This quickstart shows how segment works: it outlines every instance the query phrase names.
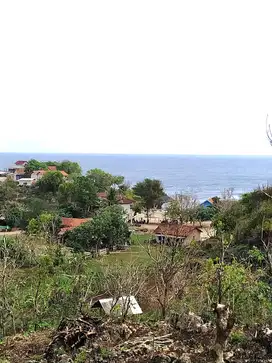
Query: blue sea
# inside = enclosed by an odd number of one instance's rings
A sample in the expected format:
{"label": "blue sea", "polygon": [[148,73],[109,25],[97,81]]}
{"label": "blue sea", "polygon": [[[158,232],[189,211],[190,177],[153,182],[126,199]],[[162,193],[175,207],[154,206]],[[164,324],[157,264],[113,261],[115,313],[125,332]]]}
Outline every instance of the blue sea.
{"label": "blue sea", "polygon": [[272,156],[205,156],[171,155],[113,155],[91,154],[48,154],[0,153],[0,169],[6,168],[17,160],[28,160],[32,158],[45,161],[50,160],[60,161],[63,160],[69,160],[79,162],[84,172],[93,168],[99,168],[116,175],[123,175],[127,181],[133,184],[145,178],[155,178],[161,180],[167,193],[170,195],[181,192],[186,193],[193,193],[200,201],[216,195],[220,195],[225,188],[234,188],[234,193],[237,197],[241,194],[263,185],[272,184]]}

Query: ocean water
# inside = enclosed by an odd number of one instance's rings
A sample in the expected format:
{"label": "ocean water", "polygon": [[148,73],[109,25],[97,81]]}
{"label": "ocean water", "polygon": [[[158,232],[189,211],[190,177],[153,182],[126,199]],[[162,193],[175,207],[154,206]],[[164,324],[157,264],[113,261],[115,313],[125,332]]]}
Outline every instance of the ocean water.
{"label": "ocean water", "polygon": [[123,175],[127,181],[133,184],[145,178],[155,178],[161,180],[167,193],[170,195],[181,192],[185,193],[189,192],[194,194],[200,200],[220,194],[226,188],[234,188],[234,194],[238,196],[246,192],[263,185],[272,184],[272,156],[196,156],[174,155],[112,155],[90,154],[36,154],[0,153],[0,169],[6,168],[17,160],[29,160],[31,157],[39,160],[69,160],[79,162],[84,172],[93,168],[100,168],[115,175]]}

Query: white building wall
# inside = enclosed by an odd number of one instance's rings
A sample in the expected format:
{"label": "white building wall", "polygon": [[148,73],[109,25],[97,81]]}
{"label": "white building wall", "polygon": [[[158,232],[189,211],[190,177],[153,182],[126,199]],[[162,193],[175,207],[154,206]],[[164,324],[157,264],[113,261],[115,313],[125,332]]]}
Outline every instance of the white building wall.
{"label": "white building wall", "polygon": [[22,178],[18,180],[18,181],[19,186],[28,185],[26,186],[31,186],[33,183],[34,179],[28,178]]}
{"label": "white building wall", "polygon": [[133,213],[134,213],[131,208],[131,205],[129,204],[120,204],[120,205],[126,214],[127,215],[127,219],[132,219],[133,217]]}

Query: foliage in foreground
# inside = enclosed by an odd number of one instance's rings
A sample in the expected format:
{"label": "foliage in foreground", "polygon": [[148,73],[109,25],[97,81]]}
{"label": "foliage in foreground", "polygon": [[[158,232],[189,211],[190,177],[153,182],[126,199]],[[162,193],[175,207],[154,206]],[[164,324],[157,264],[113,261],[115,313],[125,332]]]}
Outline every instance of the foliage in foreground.
{"label": "foliage in foreground", "polygon": [[[0,335],[5,336],[18,332],[38,329],[44,326],[56,326],[61,318],[65,316],[74,316],[81,312],[88,311],[88,302],[91,296],[99,294],[119,295],[128,294],[136,295],[145,313],[140,319],[149,319],[150,313],[162,311],[157,317],[167,317],[170,312],[180,313],[191,311],[202,316],[206,320],[213,320],[212,303],[217,300],[218,290],[217,272],[219,267],[217,260],[203,260],[199,251],[191,250],[181,250],[174,254],[170,248],[164,249],[160,246],[150,246],[148,250],[143,246],[142,254],[146,254],[145,262],[135,259],[131,253],[131,263],[121,263],[122,254],[116,254],[116,262],[107,256],[100,260],[87,258],[82,254],[69,251],[62,247],[49,244],[44,240],[26,238],[25,240],[0,240],[0,279],[4,282],[0,287]],[[231,307],[235,314],[236,324],[253,326],[257,323],[262,324],[271,322],[271,288],[262,271],[253,271],[250,265],[246,266],[235,261],[225,266],[223,281],[223,302]]]}
{"label": "foliage in foreground", "polygon": [[109,206],[102,210],[89,222],[85,223],[78,227],[68,232],[65,241],[66,245],[73,248],[76,251],[81,251],[107,247],[110,248],[115,246],[128,244],[130,233],[125,219],[124,213],[119,205],[114,205],[113,206]]}

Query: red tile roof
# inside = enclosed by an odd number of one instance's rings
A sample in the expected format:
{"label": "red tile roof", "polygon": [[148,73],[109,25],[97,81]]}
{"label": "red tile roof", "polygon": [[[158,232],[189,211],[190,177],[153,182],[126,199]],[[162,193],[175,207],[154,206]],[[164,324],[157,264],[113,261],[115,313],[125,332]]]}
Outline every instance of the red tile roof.
{"label": "red tile roof", "polygon": [[72,230],[77,227],[86,222],[90,221],[90,219],[71,218],[70,218],[62,217],[62,227],[59,232],[58,234],[59,236],[63,235],[66,231]]}
{"label": "red tile roof", "polygon": [[28,162],[23,160],[19,160],[14,163],[17,165],[23,166]]}
{"label": "red tile roof", "polygon": [[37,170],[33,171],[33,173],[38,174],[44,174],[48,171],[44,170],[40,169],[42,170]]}
{"label": "red tile roof", "polygon": [[[36,174],[41,174],[43,175],[47,173],[49,171],[56,171],[58,170],[52,170],[48,169],[50,170],[46,170],[40,169],[42,170],[37,170],[32,172]],[[69,175],[64,171],[59,171],[64,177],[66,177]]]}
{"label": "red tile roof", "polygon": [[57,169],[57,167],[53,165],[54,166],[48,166],[48,170],[51,171],[56,171]]}
{"label": "red tile roof", "polygon": [[184,225],[178,224],[173,224],[161,224],[154,230],[154,234],[161,235],[165,235],[177,237],[187,237],[193,232],[196,230],[201,231],[201,229],[195,226]]}
{"label": "red tile roof", "polygon": [[80,225],[89,221],[91,220],[87,218],[83,219],[77,218],[70,218],[62,217],[62,227],[67,228],[74,228],[80,226]]}
{"label": "red tile roof", "polygon": [[[127,198],[120,194],[118,196],[117,194],[118,204],[133,204],[134,202],[134,200],[130,199]],[[100,192],[96,195],[100,198],[103,199],[107,199],[107,192]]]}

